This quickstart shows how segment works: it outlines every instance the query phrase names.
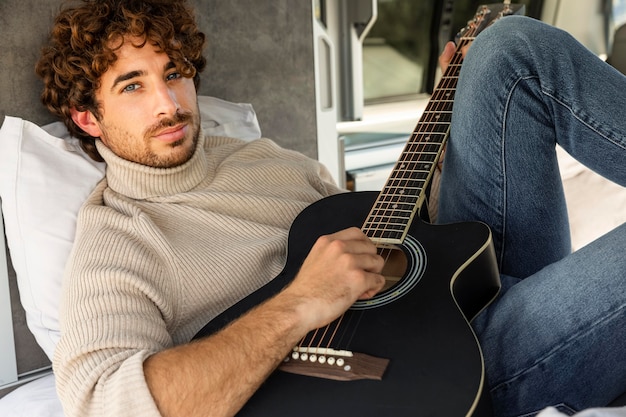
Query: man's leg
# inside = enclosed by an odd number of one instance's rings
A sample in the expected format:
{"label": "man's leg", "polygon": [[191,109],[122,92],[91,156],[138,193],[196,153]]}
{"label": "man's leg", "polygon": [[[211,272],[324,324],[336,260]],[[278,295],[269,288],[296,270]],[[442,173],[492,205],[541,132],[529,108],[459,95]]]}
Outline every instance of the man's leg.
{"label": "man's leg", "polygon": [[482,220],[492,227],[502,273],[522,278],[567,255],[571,251],[566,208],[557,163],[555,146],[557,142],[578,160],[609,179],[626,186],[626,77],[601,61],[566,34],[532,19],[513,16],[504,18],[480,34],[470,49],[462,68],[454,108],[451,135],[444,162],[438,218],[442,222],[467,220]]}
{"label": "man's leg", "polygon": [[605,64],[566,34],[528,18],[506,17],[480,35],[471,47],[462,69],[455,104],[451,134],[443,170],[438,221],[481,220],[492,228],[504,285],[503,294],[474,322],[485,355],[489,381],[499,415],[513,416],[552,404],[567,402],[576,408],[604,404],[626,388],[625,340],[626,226],[620,227],[583,250],[571,255],[568,220],[555,151],[556,142],[577,159],[606,177],[626,186],[626,78]]}
{"label": "man's leg", "polygon": [[550,405],[564,404],[575,410],[606,405],[626,389],[626,269],[626,223],[587,246],[512,286],[473,322],[483,350],[491,393],[498,416],[517,416],[539,410]]}

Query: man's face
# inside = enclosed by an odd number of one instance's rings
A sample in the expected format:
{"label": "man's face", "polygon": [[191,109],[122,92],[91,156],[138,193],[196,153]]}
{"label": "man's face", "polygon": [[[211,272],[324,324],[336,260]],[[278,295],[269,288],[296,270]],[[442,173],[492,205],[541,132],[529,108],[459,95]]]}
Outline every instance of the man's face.
{"label": "man's face", "polygon": [[140,48],[133,46],[132,40],[126,39],[123,45],[117,52],[117,61],[102,75],[100,87],[96,93],[96,98],[100,106],[100,119],[94,123],[100,131],[98,135],[106,146],[122,158],[148,166],[165,168],[183,164],[191,158],[196,146],[200,129],[200,120],[195,87],[192,79],[183,77],[166,54],[158,51],[154,46],[147,44]]}

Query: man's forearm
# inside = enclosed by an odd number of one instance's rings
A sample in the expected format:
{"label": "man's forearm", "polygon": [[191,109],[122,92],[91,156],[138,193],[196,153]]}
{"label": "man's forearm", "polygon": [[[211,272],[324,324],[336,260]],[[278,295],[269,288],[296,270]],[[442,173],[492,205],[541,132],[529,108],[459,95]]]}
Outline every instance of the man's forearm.
{"label": "man's forearm", "polygon": [[144,370],[148,386],[163,416],[230,416],[235,414],[290,351],[308,331],[326,325],[343,313],[356,299],[371,297],[382,288],[385,280],[380,273],[385,262],[376,252],[376,246],[357,228],[351,228],[318,239],[305,260],[298,274],[286,289],[219,332],[203,340],[160,352],[145,361]]}
{"label": "man's forearm", "polygon": [[238,411],[307,331],[298,320],[296,301],[288,297],[279,295],[258,307],[216,334],[201,340],[160,352],[145,360],[144,369],[147,383],[159,409],[164,416],[232,416]]}

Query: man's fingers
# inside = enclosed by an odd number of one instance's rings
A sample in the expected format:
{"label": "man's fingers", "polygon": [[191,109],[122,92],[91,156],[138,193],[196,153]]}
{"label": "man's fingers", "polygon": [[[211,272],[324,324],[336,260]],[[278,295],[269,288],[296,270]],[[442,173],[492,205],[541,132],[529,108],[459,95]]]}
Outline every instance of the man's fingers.
{"label": "man's fingers", "polygon": [[377,294],[383,287],[385,283],[385,279],[383,275],[378,274],[374,273],[370,273],[368,279],[371,283],[370,288],[363,293],[358,299],[361,300],[370,298]]}
{"label": "man's fingers", "polygon": [[445,72],[456,50],[456,46],[454,42],[450,41],[444,47],[442,53],[439,58],[439,62],[442,72]]}

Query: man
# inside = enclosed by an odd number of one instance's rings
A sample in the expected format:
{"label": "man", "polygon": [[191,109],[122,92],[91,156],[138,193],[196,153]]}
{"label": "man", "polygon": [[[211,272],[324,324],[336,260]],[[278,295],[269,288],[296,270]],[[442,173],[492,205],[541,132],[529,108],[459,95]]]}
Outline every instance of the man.
{"label": "man", "polygon": [[330,182],[330,176],[318,163],[263,139],[249,144],[226,138],[204,138],[200,132],[194,77],[204,65],[201,50],[204,39],[183,2],[159,1],[150,2],[88,1],[76,8],[64,11],[56,21],[52,41],[37,68],[47,84],[43,101],[64,117],[71,130],[85,141],[85,149],[107,161],[107,174],[81,210],[75,246],[64,286],[63,335],[53,363],[67,415],[197,415],[233,415],[306,332],[332,321],[359,297],[368,297],[380,289],[385,279],[379,274],[383,263],[373,244],[356,228],[320,239],[288,289],[216,335],[193,344],[184,344],[208,321],[223,309],[278,275],[284,260],[286,233],[293,218],[310,203],[339,190]]}
{"label": "man", "polygon": [[[291,286],[215,335],[193,343],[187,343],[203,323],[274,277],[283,266],[287,231],[294,217],[312,201],[342,191],[333,186],[326,171],[316,162],[262,140],[246,143],[226,138],[205,137],[200,133],[194,80],[205,66],[201,53],[203,41],[184,2],[84,1],[82,5],[63,11],[56,22],[51,41],[37,67],[45,82],[44,103],[62,118],[93,156],[107,161],[107,174],[80,211],[75,247],[66,274],[62,312],[62,339],[55,353],[54,365],[61,397],[68,415],[234,415],[301,337],[336,318],[357,299],[370,297],[383,287],[382,262],[373,244],[356,228],[318,239]],[[539,356],[528,333],[541,330],[541,326],[525,327],[537,317],[544,318],[542,311],[511,317],[509,304],[540,267],[568,255],[562,251],[544,259],[543,250],[555,251],[550,244],[538,253],[540,260],[518,258],[525,280],[508,290],[496,304],[478,318],[476,325],[485,347],[489,373],[499,415],[515,415],[524,410],[536,410],[579,390],[549,376],[539,386],[516,381],[509,394],[499,394],[512,384],[511,379],[498,373],[523,368],[516,376],[527,374]],[[446,221],[474,217],[490,212],[492,196],[478,205],[472,195],[492,186],[468,191],[461,180],[463,159],[476,158],[476,152],[465,149],[462,129],[471,125],[462,111],[457,112],[446,163],[441,217]],[[602,274],[605,286],[617,289],[610,296],[623,306],[623,258],[613,259],[624,233],[623,227],[613,234],[614,241],[595,249],[614,262],[620,274]],[[612,371],[604,387],[616,391],[626,389],[619,366],[608,358],[596,373]],[[504,232],[495,226],[504,274],[517,275]],[[623,145],[612,164],[623,161],[624,121],[608,120]],[[581,407],[607,402],[613,391],[604,391],[573,405]],[[542,390],[553,383],[560,385],[550,397],[535,399],[530,387]],[[533,294],[550,295],[540,288],[518,298],[523,305]],[[535,301],[550,314],[560,303]],[[472,165],[484,177],[493,168],[482,163]],[[468,75],[462,87],[471,97],[473,77]],[[582,359],[589,350],[589,341],[573,353]],[[518,336],[530,347],[518,355]],[[623,319],[618,313],[615,330],[623,332]],[[552,298],[577,291],[559,288]],[[482,110],[495,112],[487,96]],[[621,344],[605,346],[621,356]],[[571,269],[567,266],[553,273],[569,276]],[[564,323],[560,328],[566,336],[573,326]],[[497,24],[486,39],[498,37]],[[558,365],[549,364],[556,375],[563,373]],[[525,331],[511,335],[506,332],[508,327]],[[515,32],[526,33],[523,20]],[[454,205],[457,198],[472,207]],[[477,40],[476,55],[485,49]],[[494,90],[502,94],[502,84],[494,84]],[[623,170],[615,178],[625,184]],[[552,34],[551,28],[531,28]],[[599,312],[596,317],[608,318],[610,314]],[[509,287],[518,280],[506,278]],[[553,339],[543,344],[554,347]],[[579,304],[575,310],[587,313]]]}

